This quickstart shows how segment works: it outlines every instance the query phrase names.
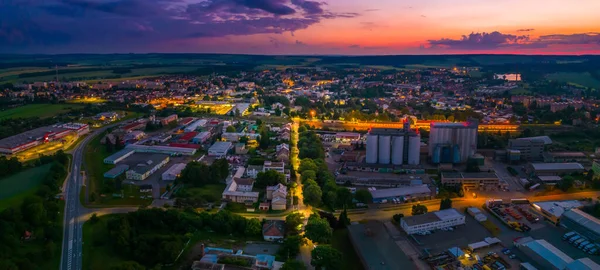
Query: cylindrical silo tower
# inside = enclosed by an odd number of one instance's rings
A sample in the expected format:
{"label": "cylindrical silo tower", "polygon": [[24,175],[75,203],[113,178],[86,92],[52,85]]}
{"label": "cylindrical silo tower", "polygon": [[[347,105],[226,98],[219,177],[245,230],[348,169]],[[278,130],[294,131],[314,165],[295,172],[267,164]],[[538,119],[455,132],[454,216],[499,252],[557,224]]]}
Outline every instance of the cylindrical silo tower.
{"label": "cylindrical silo tower", "polygon": [[394,136],[392,140],[392,156],[391,154],[392,160],[392,164],[395,165],[402,165],[403,163],[404,140],[404,136]]}
{"label": "cylindrical silo tower", "polygon": [[378,155],[378,136],[376,135],[369,134],[367,137],[366,144],[367,142],[366,149],[366,163],[373,164],[377,163]]}
{"label": "cylindrical silo tower", "polygon": [[420,139],[420,135],[415,135],[417,136],[413,136],[409,137],[408,162],[409,165],[418,165],[420,162],[420,144],[421,146]]}
{"label": "cylindrical silo tower", "polygon": [[379,158],[378,163],[381,164],[389,164],[390,162],[391,146],[391,136],[387,135],[381,135],[379,136],[378,149],[379,154],[378,156]]}

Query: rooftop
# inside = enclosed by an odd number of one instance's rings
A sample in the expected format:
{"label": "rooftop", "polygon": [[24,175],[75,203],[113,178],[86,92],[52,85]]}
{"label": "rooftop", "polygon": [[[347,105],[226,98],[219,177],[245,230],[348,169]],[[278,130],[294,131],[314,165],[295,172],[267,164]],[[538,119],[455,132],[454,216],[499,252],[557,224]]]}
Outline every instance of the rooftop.
{"label": "rooftop", "polygon": [[232,143],[230,142],[215,142],[209,149],[209,151],[218,152],[226,152],[232,147]]}
{"label": "rooftop", "polygon": [[146,155],[140,154],[135,154],[127,158],[126,162],[132,165],[130,169],[139,174],[144,174],[152,169],[158,164],[169,158],[169,155],[159,154]]}
{"label": "rooftop", "polygon": [[534,207],[538,209],[539,210],[544,210],[544,211],[553,215],[558,218],[562,216],[565,211],[575,208],[581,207],[582,205],[579,201],[573,200],[571,201],[553,201],[539,202],[533,203]]}
{"label": "rooftop", "polygon": [[535,136],[537,137],[532,137],[518,138],[518,140],[539,140],[543,141],[546,145],[552,144],[552,140],[547,136]]}
{"label": "rooftop", "polygon": [[370,191],[374,199],[380,198],[384,198],[395,197],[410,195],[415,194],[430,193],[431,191],[427,185],[423,185],[419,186],[415,186],[384,189],[379,189]]}
{"label": "rooftop", "polygon": [[548,152],[544,153],[546,154],[553,157],[578,157],[583,158],[587,157],[585,153],[581,152]]}
{"label": "rooftop", "polygon": [[541,171],[548,170],[546,171],[563,170],[584,170],[584,166],[579,163],[531,163],[532,168],[537,171]]}
{"label": "rooftop", "polygon": [[575,260],[569,264],[568,264],[566,269],[569,270],[587,270],[600,269],[600,266],[589,258],[585,257],[587,258],[582,258]]}
{"label": "rooftop", "polygon": [[64,128],[60,127],[54,126],[50,126],[42,127],[30,130],[19,134],[4,138],[0,140],[0,148],[9,148],[7,149],[15,148],[19,146],[23,145],[36,140],[42,140],[46,135],[51,136],[54,134],[59,133],[71,130]]}
{"label": "rooftop", "polygon": [[431,122],[430,125],[433,128],[478,128],[478,123],[476,122],[463,122],[453,123],[447,122],[449,123],[443,122]]}
{"label": "rooftop", "polygon": [[359,257],[361,257],[364,264],[365,269],[393,270],[398,269],[413,269],[415,268],[407,256],[391,238],[382,224],[378,222],[370,222],[366,224],[353,224],[347,227],[351,241]]}
{"label": "rooftop", "polygon": [[449,208],[451,209],[447,209],[434,212],[425,213],[425,214],[407,217],[402,218],[406,223],[409,226],[432,223],[435,222],[455,219],[463,216],[454,208]]}
{"label": "rooftop", "polygon": [[476,178],[487,179],[491,178],[496,179],[499,177],[495,174],[497,173],[477,172],[468,173],[458,172],[446,172],[442,173],[442,178]]}
{"label": "rooftop", "polygon": [[579,224],[584,227],[591,231],[595,232],[596,234],[600,234],[600,220],[578,209],[571,209],[571,210],[564,212],[563,216],[568,218]]}
{"label": "rooftop", "polygon": [[545,259],[554,266],[559,269],[565,269],[567,265],[574,261],[573,259],[563,252],[543,239],[535,240],[523,244],[523,245],[539,255],[540,257]]}

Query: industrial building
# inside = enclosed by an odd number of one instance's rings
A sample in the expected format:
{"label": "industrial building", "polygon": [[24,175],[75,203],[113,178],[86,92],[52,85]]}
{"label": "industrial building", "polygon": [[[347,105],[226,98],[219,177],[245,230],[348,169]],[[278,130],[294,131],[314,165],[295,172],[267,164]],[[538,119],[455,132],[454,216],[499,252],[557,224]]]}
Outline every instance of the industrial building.
{"label": "industrial building", "polygon": [[192,140],[193,143],[201,144],[206,142],[211,136],[211,134],[212,133],[204,131],[206,132],[201,132],[195,136]]}
{"label": "industrial building", "polygon": [[222,157],[226,155],[231,150],[233,146],[231,142],[215,142],[208,150],[208,155],[211,156]]}
{"label": "industrial building", "polygon": [[529,138],[511,139],[508,141],[507,152],[509,161],[542,161],[544,148],[546,144],[544,139],[536,137]]}
{"label": "industrial building", "polygon": [[142,160],[134,166],[132,166],[126,173],[126,178],[130,180],[140,180],[138,181],[144,180],[159,169],[161,168],[169,162],[169,156],[160,154],[153,154]]}
{"label": "industrial building", "polygon": [[373,128],[369,133],[366,140],[366,163],[371,164],[385,164],[402,165],[406,164],[411,165],[418,165],[420,162],[420,152],[421,138],[419,132],[410,129],[410,123],[404,122],[404,129]]}
{"label": "industrial building", "polygon": [[187,165],[184,163],[178,163],[173,165],[170,168],[162,174],[162,180],[167,181],[173,181],[177,179],[177,176],[178,178],[180,174]]}
{"label": "industrial building", "polygon": [[115,164],[121,161],[135,153],[135,150],[131,149],[123,149],[115,153],[104,159],[104,163],[107,164]]}
{"label": "industrial building", "polygon": [[487,173],[485,172],[475,173],[447,172],[441,173],[441,180],[442,184],[451,186],[458,185],[462,184],[465,189],[472,190],[494,190],[502,188],[500,181],[496,173]]}
{"label": "industrial building", "polygon": [[434,164],[445,163],[450,163],[454,164],[467,162],[468,158],[475,154],[477,147],[477,138],[478,124],[477,120],[470,120],[469,122],[457,123],[442,123],[434,122],[430,123],[429,152],[430,159]]}
{"label": "industrial building", "polygon": [[449,208],[451,209],[447,209],[434,212],[425,213],[425,214],[401,218],[400,225],[404,231],[408,234],[413,234],[428,231],[446,228],[465,224],[465,216],[461,214],[454,208]]}
{"label": "industrial building", "polygon": [[104,173],[103,176],[106,178],[114,179],[118,177],[124,173],[129,169],[129,165],[125,164],[120,164],[115,167]]}
{"label": "industrial building", "polygon": [[584,167],[579,163],[530,163],[527,167],[527,173],[531,176],[547,176],[567,174],[576,173],[580,173],[584,172]]}
{"label": "industrial building", "polygon": [[200,119],[195,121],[186,127],[184,129],[185,133],[186,132],[196,131],[198,128],[203,127],[207,124],[207,120],[203,119]]}
{"label": "industrial building", "polygon": [[0,140],[0,153],[5,154],[15,154],[26,150],[45,143],[59,140],[69,135],[73,135],[80,136],[89,132],[89,127],[87,124],[71,123],[60,124],[38,128],[24,132],[20,134],[11,136]]}
{"label": "industrial building", "polygon": [[126,149],[130,149],[135,150],[136,153],[154,153],[158,154],[177,155],[192,155],[196,153],[197,149],[193,148],[183,147],[168,146],[154,145],[153,146],[137,144],[130,144],[126,146]]}
{"label": "industrial building", "polygon": [[400,187],[396,188],[382,189],[378,189],[372,188],[369,190],[373,198],[373,203],[385,203],[394,199],[399,199],[402,201],[407,201],[413,199],[428,199],[432,196],[432,192],[427,185],[420,185],[418,186]]}
{"label": "industrial building", "polygon": [[583,164],[590,165],[591,161],[585,153],[581,152],[547,152],[543,154],[543,156],[544,162],[549,163],[575,162]]}
{"label": "industrial building", "polygon": [[600,266],[587,258],[583,258],[575,260],[545,240],[541,239],[536,240],[531,237],[523,237],[515,240],[515,245],[532,260],[533,264],[539,266],[538,269],[568,270],[575,269],[600,269]]}
{"label": "industrial building", "polygon": [[163,126],[167,126],[170,123],[178,120],[178,116],[175,114],[171,114],[173,115],[170,115],[161,119],[160,122]]}
{"label": "industrial building", "polygon": [[581,207],[583,205],[578,201],[572,200],[570,201],[554,201],[536,202],[532,204],[534,209],[538,212],[545,218],[549,221],[557,225],[561,219],[562,215],[566,212],[572,209]]}
{"label": "industrial building", "polygon": [[560,224],[568,228],[573,230],[586,237],[590,240],[595,242],[599,242],[600,238],[600,220],[586,213],[579,209],[575,208],[568,211],[564,212],[560,220]]}

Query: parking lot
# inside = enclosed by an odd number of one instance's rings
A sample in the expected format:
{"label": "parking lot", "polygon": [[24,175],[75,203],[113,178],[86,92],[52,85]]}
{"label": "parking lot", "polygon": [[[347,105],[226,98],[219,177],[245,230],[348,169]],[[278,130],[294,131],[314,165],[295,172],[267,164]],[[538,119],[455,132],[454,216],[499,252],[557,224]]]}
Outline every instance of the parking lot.
{"label": "parking lot", "polygon": [[426,250],[430,253],[438,253],[447,250],[452,247],[458,247],[463,248],[468,246],[468,244],[481,241],[486,237],[492,237],[489,231],[486,229],[478,222],[470,216],[468,214],[465,218],[466,224],[455,227],[453,231],[446,231],[438,230],[429,235],[414,235],[418,246]]}
{"label": "parking lot", "polygon": [[544,220],[536,213],[534,211],[529,204],[500,204],[489,208],[498,217],[504,221],[507,226],[516,231],[523,232],[527,232],[540,229],[546,225],[540,221]]}
{"label": "parking lot", "polygon": [[243,248],[243,252],[246,254],[253,255],[262,254],[275,255],[279,249],[280,245],[276,244],[266,243],[252,243],[248,244]]}

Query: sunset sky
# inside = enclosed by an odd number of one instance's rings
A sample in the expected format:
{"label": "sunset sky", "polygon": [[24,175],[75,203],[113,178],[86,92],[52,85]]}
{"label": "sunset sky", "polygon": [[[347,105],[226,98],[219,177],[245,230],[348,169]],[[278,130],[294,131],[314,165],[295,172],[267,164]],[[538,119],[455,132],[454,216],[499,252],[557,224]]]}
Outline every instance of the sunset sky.
{"label": "sunset sky", "polygon": [[398,54],[453,54],[476,53],[555,54],[600,54],[600,0],[370,0],[101,0],[0,0],[0,53],[131,53],[164,52],[272,54],[365,55]]}

